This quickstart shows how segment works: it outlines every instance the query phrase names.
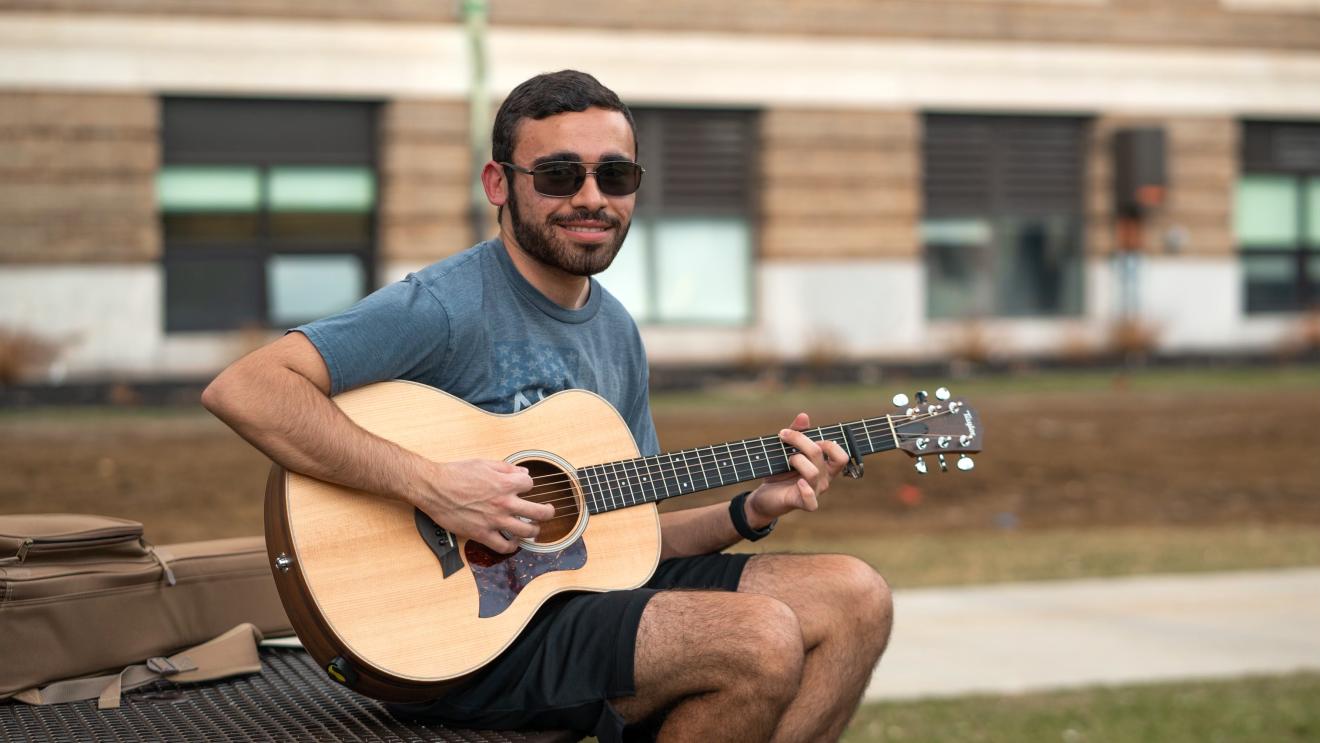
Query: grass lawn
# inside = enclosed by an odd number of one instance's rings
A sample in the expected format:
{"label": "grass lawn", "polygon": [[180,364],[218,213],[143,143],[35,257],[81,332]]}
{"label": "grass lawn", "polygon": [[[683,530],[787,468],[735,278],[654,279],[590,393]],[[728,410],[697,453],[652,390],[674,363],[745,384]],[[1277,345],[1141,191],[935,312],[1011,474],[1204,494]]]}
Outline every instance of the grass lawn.
{"label": "grass lawn", "polygon": [[1130,686],[1014,696],[980,696],[946,700],[865,704],[842,739],[849,743],[965,743],[1278,743],[1320,740],[1320,674],[1305,673],[1222,681]]}

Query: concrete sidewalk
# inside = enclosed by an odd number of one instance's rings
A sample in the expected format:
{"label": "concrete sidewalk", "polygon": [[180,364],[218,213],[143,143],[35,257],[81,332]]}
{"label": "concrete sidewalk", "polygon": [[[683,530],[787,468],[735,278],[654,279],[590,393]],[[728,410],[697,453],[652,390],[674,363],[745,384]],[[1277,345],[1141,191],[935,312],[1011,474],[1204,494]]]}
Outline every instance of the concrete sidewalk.
{"label": "concrete sidewalk", "polygon": [[891,644],[868,688],[867,700],[954,696],[972,693],[1006,693],[1090,685],[1221,677],[1320,668],[1320,568],[1154,576],[895,591],[895,626]]}

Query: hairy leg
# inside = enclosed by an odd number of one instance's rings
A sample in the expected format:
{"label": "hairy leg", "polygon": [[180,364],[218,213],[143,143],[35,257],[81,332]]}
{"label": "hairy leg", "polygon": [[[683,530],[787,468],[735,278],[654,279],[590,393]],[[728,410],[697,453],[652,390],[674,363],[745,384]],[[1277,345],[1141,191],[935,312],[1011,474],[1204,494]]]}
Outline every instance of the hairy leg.
{"label": "hairy leg", "polygon": [[771,555],[758,555],[748,562],[737,590],[776,598],[791,608],[799,621],[806,653],[800,690],[782,717],[773,737],[777,741],[837,740],[855,712],[873,670],[887,644],[892,624],[892,598],[885,580],[861,560],[843,555]]}
{"label": "hairy leg", "polygon": [[666,591],[649,600],[640,622],[635,653],[635,696],[611,700],[612,706],[632,724],[666,711],[659,741],[769,741],[785,709],[796,698],[803,665],[802,631],[794,611],[777,599],[753,593]]}

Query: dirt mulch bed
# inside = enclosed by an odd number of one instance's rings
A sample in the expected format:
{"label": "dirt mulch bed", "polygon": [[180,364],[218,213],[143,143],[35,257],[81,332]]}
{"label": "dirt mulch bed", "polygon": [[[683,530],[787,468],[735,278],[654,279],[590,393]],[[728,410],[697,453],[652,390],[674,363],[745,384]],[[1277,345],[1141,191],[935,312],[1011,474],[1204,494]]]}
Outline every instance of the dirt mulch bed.
{"label": "dirt mulch bed", "polygon": [[[986,432],[986,448],[972,473],[916,475],[906,454],[892,453],[869,459],[864,480],[841,482],[827,494],[820,513],[787,518],[782,529],[803,533],[880,534],[897,532],[1167,524],[1208,525],[1251,523],[1320,524],[1319,393],[1274,394],[1245,390],[1215,392],[1153,393],[1116,390],[1094,393],[1007,394],[976,401]],[[261,533],[261,497],[268,465],[264,457],[199,409],[195,412],[151,414],[81,412],[19,413],[0,417],[0,510],[7,512],[85,511],[141,520],[157,543]],[[674,449],[771,433],[796,413],[770,400],[705,410],[694,406],[660,406],[655,417],[665,446]],[[836,403],[810,411],[818,424],[887,412],[849,409]],[[671,502],[676,507],[728,498],[733,488]]]}

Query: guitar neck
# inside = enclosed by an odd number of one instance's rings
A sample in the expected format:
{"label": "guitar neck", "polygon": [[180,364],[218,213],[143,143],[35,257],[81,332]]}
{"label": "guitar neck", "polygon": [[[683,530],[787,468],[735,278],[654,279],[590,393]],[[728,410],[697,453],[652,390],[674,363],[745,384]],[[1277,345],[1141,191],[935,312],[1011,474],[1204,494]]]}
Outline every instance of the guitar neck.
{"label": "guitar neck", "polygon": [[[799,450],[786,444],[776,435],[746,439],[651,456],[605,463],[578,469],[576,473],[583,487],[589,512],[595,514],[763,478],[791,471],[789,458]],[[833,441],[855,458],[896,448],[894,420],[889,415],[812,429],[802,432],[814,441]]]}

